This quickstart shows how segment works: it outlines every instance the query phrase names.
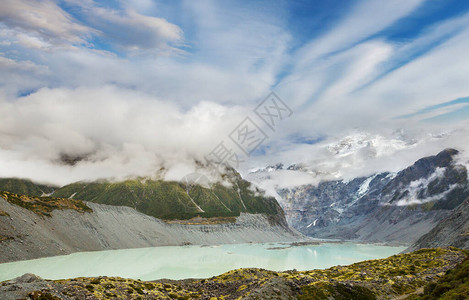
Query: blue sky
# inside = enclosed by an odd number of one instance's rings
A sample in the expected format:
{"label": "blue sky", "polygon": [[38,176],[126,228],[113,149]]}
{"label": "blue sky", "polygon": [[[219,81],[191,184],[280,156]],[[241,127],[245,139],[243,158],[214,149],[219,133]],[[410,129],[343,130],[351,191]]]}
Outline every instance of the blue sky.
{"label": "blue sky", "polygon": [[[430,132],[446,132],[466,127],[469,116],[469,58],[469,2],[453,0],[424,0],[222,1],[183,1],[135,0],[131,1],[61,0],[2,0],[0,7],[0,110],[6,117],[0,124],[0,160],[38,159],[46,164],[62,154],[95,155],[97,160],[109,157],[124,162],[136,160],[129,152],[134,152],[154,162],[135,162],[135,170],[142,170],[141,164],[153,167],[176,157],[199,158],[209,151],[271,91],[275,91],[295,112],[274,132],[269,133],[269,142],[255,153],[261,159],[280,153],[295,155],[296,148],[311,151],[308,147],[356,132],[375,134],[394,140],[394,133],[404,131],[419,138]],[[103,177],[130,168],[123,163],[116,171],[107,165],[97,168]],[[50,174],[58,171],[51,167]]]}

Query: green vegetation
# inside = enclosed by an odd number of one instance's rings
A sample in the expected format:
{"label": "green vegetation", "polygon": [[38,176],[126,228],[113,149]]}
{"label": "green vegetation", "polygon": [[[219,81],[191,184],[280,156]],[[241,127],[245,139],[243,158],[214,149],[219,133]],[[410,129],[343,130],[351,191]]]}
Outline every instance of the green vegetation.
{"label": "green vegetation", "polygon": [[54,187],[35,183],[31,181],[26,179],[10,178],[0,178],[0,191],[7,191],[12,193],[33,196],[37,196],[37,197],[52,193],[54,191]]}
{"label": "green vegetation", "polygon": [[220,217],[234,217],[239,216],[241,212],[258,213],[264,213],[270,215],[277,215],[281,210],[275,199],[262,196],[259,192],[254,192],[249,182],[244,180],[236,173],[231,182],[231,187],[227,187],[219,183],[213,184],[210,188],[197,185],[187,185],[177,182],[169,182],[161,180],[136,179],[119,182],[101,181],[88,183],[82,182],[70,184],[55,191],[53,195],[57,197],[78,199],[103,204],[128,206],[148,215],[167,220],[185,220],[197,217],[207,218]]}
{"label": "green vegetation", "polygon": [[89,212],[93,211],[81,200],[59,198],[47,197],[41,197],[21,195],[9,192],[3,191],[0,193],[0,197],[11,203],[22,207],[32,211],[37,214],[44,216],[51,216],[51,212],[55,209],[72,209],[81,212]]}
{"label": "green vegetation", "polygon": [[469,260],[467,257],[463,263],[458,266],[454,269],[448,270],[442,278],[436,282],[432,282],[425,287],[423,296],[419,297],[411,298],[418,300],[449,299],[469,299]]}
{"label": "green vegetation", "polygon": [[29,298],[33,300],[60,300],[60,298],[52,295],[52,294],[46,291],[35,291],[29,294]]}
{"label": "green vegetation", "polygon": [[328,300],[326,299],[347,300],[372,300],[377,299],[373,292],[367,288],[356,285],[356,286],[339,283],[318,282],[318,283],[306,286],[302,290],[302,294],[297,298],[306,300],[309,299],[321,299]]}
{"label": "green vegetation", "polygon": [[219,217],[203,218],[198,216],[190,219],[182,220],[174,219],[176,220],[166,220],[167,223],[173,224],[194,225],[207,225],[220,224],[235,223],[236,221],[236,217]]}
{"label": "green vegetation", "polygon": [[33,292],[37,297],[41,294],[60,297],[64,295],[74,298],[84,299],[88,298],[107,299],[111,298],[154,299],[240,299],[248,296],[254,299],[365,299],[390,299],[399,297],[401,299],[464,299],[469,296],[469,262],[466,252],[455,248],[449,249],[423,249],[412,253],[395,255],[385,259],[365,261],[347,266],[337,266],[324,270],[276,272],[262,269],[237,269],[208,279],[196,280],[191,279],[178,281],[166,280],[151,282],[115,277],[80,278],[66,280],[48,281],[51,289]]}
{"label": "green vegetation", "polygon": [[[263,213],[268,215],[272,221],[276,222],[281,209],[275,199],[263,196],[260,191],[253,188],[250,183],[242,179],[238,173],[234,171],[224,177],[229,184],[214,183],[209,187],[197,185],[188,185],[178,182],[171,182],[160,180],[152,180],[145,178],[132,179],[119,182],[113,182],[104,180],[92,182],[78,182],[54,189],[53,187],[33,183],[29,180],[12,178],[0,179],[0,191],[5,191],[3,195],[9,199],[5,200],[44,215],[49,215],[53,209],[71,208],[81,211],[89,211],[89,208],[81,201],[88,201],[102,204],[131,207],[147,215],[184,224],[214,224],[235,222],[235,218],[243,212],[252,213]],[[42,197],[46,194],[54,197]],[[0,210],[0,216],[4,215]]]}

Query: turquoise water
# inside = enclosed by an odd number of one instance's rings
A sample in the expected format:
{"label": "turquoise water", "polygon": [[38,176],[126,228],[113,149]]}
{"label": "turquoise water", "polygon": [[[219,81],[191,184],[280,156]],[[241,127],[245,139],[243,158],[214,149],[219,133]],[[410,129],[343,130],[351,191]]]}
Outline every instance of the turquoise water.
{"label": "turquoise water", "polygon": [[323,243],[325,244],[290,247],[286,244],[240,244],[213,246],[182,246],[160,247],[75,253],[69,255],[0,264],[0,281],[8,280],[27,273],[33,273],[46,279],[60,279],[80,277],[109,276],[117,276],[142,280],[198,278],[205,278],[221,274],[232,269],[250,267],[263,268],[278,271],[293,269],[301,270],[320,269],[326,268],[336,265],[345,265],[364,260],[384,258],[401,252],[406,247],[395,247],[365,244],[343,243]]}

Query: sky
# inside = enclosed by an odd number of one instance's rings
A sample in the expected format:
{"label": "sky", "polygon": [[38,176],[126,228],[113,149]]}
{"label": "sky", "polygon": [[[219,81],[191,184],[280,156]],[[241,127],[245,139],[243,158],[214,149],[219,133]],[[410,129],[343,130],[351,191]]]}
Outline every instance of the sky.
{"label": "sky", "polygon": [[[402,168],[424,155],[434,154],[446,147],[454,147],[465,153],[469,145],[467,128],[469,116],[469,1],[433,0],[203,1],[116,0],[112,1],[75,0],[1,0],[0,8],[0,177],[22,177],[60,185],[76,181],[135,176],[162,176],[167,180],[179,180],[185,174],[195,171],[199,162],[208,158],[221,143],[241,158],[236,166],[243,175],[253,168],[279,162],[287,164],[303,162],[322,173],[343,177]],[[262,141],[247,156],[230,136],[248,118],[265,135]],[[273,91],[292,113],[276,119],[275,126],[269,126],[255,110]]]}

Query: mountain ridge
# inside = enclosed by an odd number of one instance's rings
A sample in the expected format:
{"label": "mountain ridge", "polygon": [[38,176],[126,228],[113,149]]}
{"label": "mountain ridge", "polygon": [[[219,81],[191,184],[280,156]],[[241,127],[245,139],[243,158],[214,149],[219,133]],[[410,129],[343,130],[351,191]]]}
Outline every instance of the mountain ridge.
{"label": "mountain ridge", "polygon": [[407,252],[422,248],[441,247],[446,247],[450,246],[465,249],[469,249],[469,197],[456,209],[439,223],[434,228],[414,242],[408,249],[406,249]]}
{"label": "mountain ridge", "polygon": [[237,217],[242,213],[265,214],[278,221],[285,223],[282,209],[274,198],[266,196],[263,192],[244,179],[233,170],[224,177],[225,182],[214,182],[208,186],[185,182],[168,181],[145,178],[128,179],[123,181],[113,181],[105,179],[89,182],[78,182],[59,187],[51,187],[34,183],[30,180],[14,178],[0,179],[0,190],[21,194],[40,197],[45,195],[57,198],[67,198],[104,204],[131,207],[143,213],[157,218],[170,220],[177,219],[190,219],[196,217],[208,218],[213,217]]}
{"label": "mountain ridge", "polygon": [[139,212],[132,208],[124,206],[116,206],[85,202],[91,211],[83,213],[72,209],[57,209],[51,212],[50,216],[44,216],[22,207],[8,202],[0,197],[0,211],[6,212],[6,216],[0,215],[0,263],[51,256],[63,255],[76,252],[163,246],[180,246],[189,244],[198,245],[209,245],[256,242],[293,242],[307,238],[286,226],[272,221],[267,215],[242,213],[234,221],[216,224],[182,224],[166,222]]}
{"label": "mountain ridge", "polygon": [[[324,238],[408,244],[428,232],[469,196],[467,169],[455,159],[459,152],[455,149],[447,148],[435,155],[419,159],[413,164],[396,173],[385,172],[346,180],[327,180],[314,184],[301,185],[288,188],[277,188],[276,193],[280,196],[279,201],[291,226],[304,234],[317,238]],[[255,178],[262,178],[262,171],[268,179],[278,170],[283,171],[283,165],[278,164],[256,171]],[[288,170],[301,170],[298,172],[315,172],[310,168],[288,168]]]}
{"label": "mountain ridge", "polygon": [[39,196],[49,195],[58,187],[56,186],[50,185],[37,183],[31,180],[22,178],[15,178],[12,177],[8,178],[0,178],[0,190],[23,195],[41,197]]}

